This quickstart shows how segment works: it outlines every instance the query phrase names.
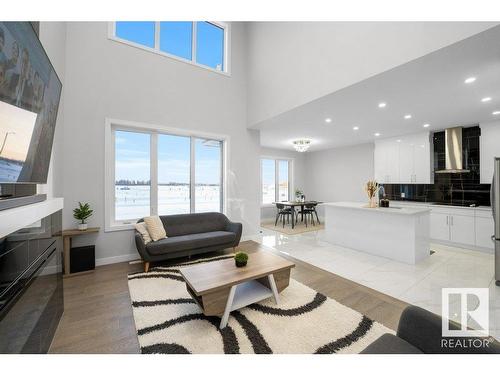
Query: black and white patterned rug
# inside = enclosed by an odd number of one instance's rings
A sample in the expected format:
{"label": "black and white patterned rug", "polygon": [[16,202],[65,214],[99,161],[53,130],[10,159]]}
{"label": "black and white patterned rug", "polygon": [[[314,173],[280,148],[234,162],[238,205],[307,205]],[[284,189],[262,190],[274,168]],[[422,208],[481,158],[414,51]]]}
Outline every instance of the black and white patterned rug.
{"label": "black and white patterned rug", "polygon": [[280,295],[280,303],[277,307],[272,298],[231,313],[227,328],[219,329],[220,318],[214,317],[206,317],[188,293],[178,268],[201,262],[217,261],[231,256],[222,256],[178,264],[174,266],[153,268],[147,273],[135,273],[128,276],[128,281],[136,328],[142,353],[170,353],[174,354],[189,353],[225,353],[229,354],[248,353],[267,354],[278,353],[358,353],[383,334],[391,331],[386,327],[292,279],[289,286]]}

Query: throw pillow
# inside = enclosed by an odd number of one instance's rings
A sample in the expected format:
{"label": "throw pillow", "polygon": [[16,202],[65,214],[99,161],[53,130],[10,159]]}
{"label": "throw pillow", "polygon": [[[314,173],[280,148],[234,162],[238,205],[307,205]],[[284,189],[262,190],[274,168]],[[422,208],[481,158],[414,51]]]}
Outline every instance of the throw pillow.
{"label": "throw pillow", "polygon": [[159,216],[152,216],[148,217],[145,217],[144,220],[145,223],[150,236],[153,241],[157,241],[159,240],[167,237],[166,234],[163,224]]}
{"label": "throw pillow", "polygon": [[148,231],[147,230],[146,223],[142,222],[135,224],[135,228],[141,235],[145,244],[146,244],[152,241]]}

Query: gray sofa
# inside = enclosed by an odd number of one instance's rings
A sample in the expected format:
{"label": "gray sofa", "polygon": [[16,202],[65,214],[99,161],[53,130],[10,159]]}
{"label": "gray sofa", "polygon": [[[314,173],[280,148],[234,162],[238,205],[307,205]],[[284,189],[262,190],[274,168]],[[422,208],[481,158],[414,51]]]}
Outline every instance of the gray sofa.
{"label": "gray sofa", "polygon": [[[137,249],[144,262],[144,271],[148,272],[150,262],[164,261],[164,260],[220,250],[238,246],[242,232],[242,223],[231,222],[223,213],[211,212],[209,213],[200,213],[160,216],[166,232],[167,238],[145,244],[140,233],[135,230],[135,240]],[[137,222],[143,222],[142,218]]]}
{"label": "gray sofa", "polygon": [[[448,339],[442,336],[442,324],[441,317],[426,310],[415,306],[408,306],[403,312],[400,319],[397,331],[397,335],[384,334],[362,351],[362,354],[500,354],[500,343],[492,338],[457,337],[453,337],[454,340],[458,339],[469,344],[471,339],[478,343],[488,339],[488,344],[475,347],[473,344],[468,347],[459,346],[449,347],[449,343],[442,344],[442,340]],[[450,321],[450,328],[455,329],[459,327],[455,322]]]}

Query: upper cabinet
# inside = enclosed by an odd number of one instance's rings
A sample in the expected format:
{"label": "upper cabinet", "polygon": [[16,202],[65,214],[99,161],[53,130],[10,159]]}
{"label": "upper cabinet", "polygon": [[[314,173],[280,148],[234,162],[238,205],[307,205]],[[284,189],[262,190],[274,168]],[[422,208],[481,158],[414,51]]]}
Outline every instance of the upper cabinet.
{"label": "upper cabinet", "polygon": [[399,180],[399,166],[395,162],[399,157],[399,148],[397,143],[388,139],[376,142],[374,154],[375,178],[379,183],[397,183]]}
{"label": "upper cabinet", "polygon": [[376,141],[374,154],[375,178],[379,183],[424,184],[428,184],[432,183],[431,145],[430,134],[426,132]]}
{"label": "upper cabinet", "polygon": [[493,177],[493,173],[494,165],[493,161],[494,157],[500,157],[500,121],[493,122],[479,125],[481,129],[480,144],[480,183],[486,183],[491,184]]}

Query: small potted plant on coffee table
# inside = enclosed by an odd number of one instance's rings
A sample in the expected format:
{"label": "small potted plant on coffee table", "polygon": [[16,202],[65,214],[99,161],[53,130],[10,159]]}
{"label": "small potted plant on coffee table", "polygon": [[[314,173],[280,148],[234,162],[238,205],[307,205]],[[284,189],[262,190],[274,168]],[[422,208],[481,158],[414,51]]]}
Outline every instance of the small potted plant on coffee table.
{"label": "small potted plant on coffee table", "polygon": [[243,252],[239,252],[235,254],[235,263],[236,267],[243,267],[247,265],[248,257],[249,256],[245,253]]}
{"label": "small potted plant on coffee table", "polygon": [[88,226],[86,222],[85,222],[89,217],[93,215],[93,211],[90,207],[89,203],[85,203],[79,202],[79,207],[78,207],[73,210],[73,214],[74,218],[80,221],[79,226],[78,224],[78,229],[84,231],[85,229],[86,231]]}

